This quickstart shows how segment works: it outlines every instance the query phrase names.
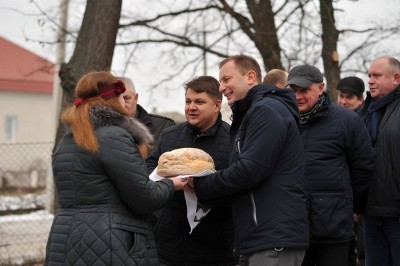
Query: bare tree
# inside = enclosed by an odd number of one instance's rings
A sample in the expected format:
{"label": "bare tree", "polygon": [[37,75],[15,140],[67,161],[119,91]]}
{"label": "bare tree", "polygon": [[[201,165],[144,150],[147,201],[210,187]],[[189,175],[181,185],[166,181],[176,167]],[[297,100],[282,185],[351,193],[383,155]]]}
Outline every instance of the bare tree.
{"label": "bare tree", "polygon": [[337,95],[336,89],[340,79],[339,58],[337,49],[337,45],[339,33],[336,28],[334,14],[334,10],[332,0],[320,0],[320,13],[322,29],[322,54],[325,75],[327,82],[328,86],[327,90],[332,101],[336,101]]}
{"label": "bare tree", "polygon": [[[61,112],[73,102],[75,85],[80,77],[87,72],[92,71],[106,70],[110,69],[112,61],[118,28],[122,4],[122,0],[104,0],[100,1],[94,0],[87,0],[87,4],[80,31],[76,42],[76,46],[73,54],[69,62],[62,64],[59,72],[63,93]],[[54,151],[64,132],[64,128],[60,123],[57,128],[57,132],[55,142]],[[54,200],[51,209],[54,213],[58,206],[58,194],[54,191]]]}
{"label": "bare tree", "polygon": [[220,4],[223,6],[218,9],[228,14],[237,21],[241,29],[249,38],[254,44],[256,46],[262,57],[264,65],[267,70],[275,68],[284,69],[281,60],[281,55],[280,57],[281,50],[278,39],[276,25],[275,27],[274,13],[272,9],[272,5],[270,0],[259,1],[251,0],[246,0],[247,6],[250,16],[250,18],[246,17],[239,12],[235,11],[234,6],[229,5],[226,0],[219,0]]}
{"label": "bare tree", "polygon": [[[163,71],[156,78],[147,80],[152,91],[161,87],[164,92],[176,88],[176,81],[183,83],[182,78],[198,74],[203,69],[214,69],[218,61],[232,54],[245,53],[253,56],[262,62],[266,71],[272,68],[280,68],[288,70],[296,64],[308,63],[322,68],[327,80],[327,87],[332,98],[336,97],[335,89],[341,73],[364,73],[370,61],[377,55],[382,54],[385,48],[377,49],[384,39],[397,37],[400,29],[398,19],[385,26],[382,20],[344,28],[337,28],[335,17],[343,10],[337,9],[338,4],[344,2],[339,0],[321,0],[317,2],[310,0],[248,0],[244,1],[230,0],[181,1],[163,0],[139,0],[134,9],[125,8],[121,16],[121,22],[118,33],[117,49],[125,49],[126,66],[136,66],[141,68],[143,60],[150,60],[148,51],[155,50],[157,63],[149,71]],[[393,49],[389,52],[396,56],[396,52]]]}
{"label": "bare tree", "polygon": [[[289,69],[295,65],[305,63],[316,65],[322,68],[327,81],[327,88],[332,99],[336,99],[336,88],[341,72],[356,72],[365,73],[365,64],[371,60],[370,49],[382,41],[384,36],[396,36],[399,32],[398,22],[388,27],[383,27],[382,22],[374,26],[363,25],[365,29],[338,29],[335,20],[335,15],[342,11],[334,7],[341,1],[329,0],[321,0],[317,2],[309,0],[288,1],[252,0],[241,1],[233,0],[209,0],[207,1],[189,1],[171,4],[168,8],[157,9],[152,13],[141,16],[125,16],[125,21],[121,25],[121,31],[124,37],[119,39],[121,45],[133,45],[132,51],[139,50],[142,45],[148,45],[157,44],[157,51],[163,51],[162,47],[167,47],[164,56],[173,62],[177,63],[179,67],[171,67],[174,71],[161,81],[172,80],[191,65],[193,69],[198,69],[207,54],[211,57],[206,60],[212,63],[231,54],[246,53],[262,60],[265,70],[273,68]],[[343,48],[346,39],[351,34],[360,36],[353,39],[352,46],[347,47],[339,53],[338,47]],[[144,34],[128,34],[133,28],[145,32]],[[152,4],[162,6],[165,1],[152,0]],[[199,36],[203,36],[203,32],[207,32],[207,43],[203,42]],[[138,10],[139,14],[144,10]],[[149,85],[154,88],[158,86]],[[158,80],[158,84],[163,84]]]}
{"label": "bare tree", "polygon": [[[293,62],[297,63],[301,62],[301,54],[311,63],[315,63],[321,54],[315,55],[316,49],[311,48],[320,44],[321,34],[314,32],[319,29],[308,28],[304,21],[310,20],[309,5],[313,2],[309,0],[289,1],[282,1],[280,6],[270,0],[257,1],[253,0],[239,1],[217,0],[210,0],[206,2],[191,1],[186,5],[181,5],[157,13],[153,16],[126,22],[121,24],[121,30],[125,32],[138,27],[145,29],[146,35],[136,35],[124,34],[131,37],[121,38],[120,45],[135,45],[135,50],[139,45],[153,43],[163,43],[174,44],[173,48],[174,54],[168,54],[173,57],[178,57],[177,51],[181,48],[198,50],[197,57],[192,60],[183,60],[176,59],[176,61],[197,62],[204,59],[204,54],[215,55],[219,59],[237,53],[246,53],[262,59],[265,71],[274,68],[285,69],[281,55],[283,54],[288,69]],[[284,42],[283,48],[279,42],[288,38],[279,38],[279,35],[284,35],[297,27],[300,31],[291,38],[289,45]],[[209,35],[207,44],[203,42],[198,37],[206,28]],[[180,21],[179,27],[170,27],[171,21]],[[212,18],[206,22],[204,18]],[[293,51],[291,55],[286,49]],[[180,70],[170,76],[175,76]],[[306,50],[311,52],[305,55]],[[298,52],[305,47],[304,51]],[[185,63],[183,68],[188,66]]]}
{"label": "bare tree", "polygon": [[[87,4],[78,37],[76,41],[76,46],[70,61],[61,65],[59,74],[63,91],[63,98],[61,111],[71,104],[74,98],[74,91],[77,80],[84,74],[89,71],[93,71],[106,70],[110,69],[112,61],[121,11],[122,0],[104,0],[100,1],[94,0],[87,0]],[[63,133],[63,127],[59,125],[57,131],[56,140],[57,144]]]}

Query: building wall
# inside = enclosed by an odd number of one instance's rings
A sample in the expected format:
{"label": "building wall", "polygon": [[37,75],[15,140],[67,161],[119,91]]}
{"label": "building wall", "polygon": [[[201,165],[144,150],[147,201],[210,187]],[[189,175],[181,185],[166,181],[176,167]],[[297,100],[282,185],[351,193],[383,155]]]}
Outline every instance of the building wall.
{"label": "building wall", "polygon": [[[47,93],[38,93],[4,92],[0,92],[0,143],[42,142],[54,141],[55,131],[55,119],[52,95]],[[17,117],[17,126],[14,141],[7,140],[6,131],[6,116],[13,116]]]}

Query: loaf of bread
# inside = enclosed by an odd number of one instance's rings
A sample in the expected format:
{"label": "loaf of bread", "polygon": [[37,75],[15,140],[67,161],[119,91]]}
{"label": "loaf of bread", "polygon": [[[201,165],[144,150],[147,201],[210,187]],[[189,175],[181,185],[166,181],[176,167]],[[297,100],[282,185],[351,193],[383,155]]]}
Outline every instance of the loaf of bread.
{"label": "loaf of bread", "polygon": [[179,175],[185,175],[196,174],[206,170],[210,170],[215,171],[214,161],[210,155],[204,151],[200,149],[194,148],[180,148],[164,153],[159,157],[157,171],[157,175],[164,177],[171,177]]}

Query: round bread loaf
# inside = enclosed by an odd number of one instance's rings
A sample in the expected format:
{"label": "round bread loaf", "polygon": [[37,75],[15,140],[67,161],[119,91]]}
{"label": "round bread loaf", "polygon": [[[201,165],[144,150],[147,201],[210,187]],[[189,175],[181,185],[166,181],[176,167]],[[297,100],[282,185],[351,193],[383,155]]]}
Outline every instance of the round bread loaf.
{"label": "round bread loaf", "polygon": [[200,149],[194,148],[180,148],[164,153],[159,157],[157,171],[157,175],[164,177],[170,177],[179,175],[194,174],[207,170],[215,171],[214,162],[211,156],[207,153]]}

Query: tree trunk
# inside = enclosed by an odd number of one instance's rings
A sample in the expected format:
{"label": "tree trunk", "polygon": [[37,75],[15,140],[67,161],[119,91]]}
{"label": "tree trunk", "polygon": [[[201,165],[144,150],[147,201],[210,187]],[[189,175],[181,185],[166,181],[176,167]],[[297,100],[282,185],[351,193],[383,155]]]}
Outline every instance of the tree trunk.
{"label": "tree trunk", "polygon": [[336,28],[335,24],[334,11],[333,7],[332,0],[320,0],[320,13],[322,28],[322,56],[325,73],[326,81],[327,79],[327,90],[332,102],[335,102],[337,99],[337,90],[336,90],[340,77],[339,61],[337,49],[338,36],[339,34]]}
{"label": "tree trunk", "polygon": [[235,12],[233,8],[224,0],[220,0],[221,3],[225,12],[231,15],[239,24],[242,30],[254,43],[261,55],[264,65],[266,71],[275,68],[284,69],[281,60],[280,54],[281,50],[278,39],[274,18],[274,14],[272,8],[271,0],[262,0],[258,1],[254,0],[246,0],[247,6],[252,19],[252,22],[246,17],[239,13]]}
{"label": "tree trunk", "polygon": [[[77,40],[74,52],[69,62],[61,64],[59,75],[63,92],[63,97],[62,101],[61,112],[71,105],[75,97],[74,90],[77,82],[82,75],[90,71],[110,70],[116,41],[122,4],[122,0],[87,0],[86,8]],[[64,127],[59,123],[57,129],[55,144],[53,150],[54,151],[59,141],[64,133]],[[54,205],[57,205],[57,200],[55,200]]]}
{"label": "tree trunk", "polygon": [[272,9],[272,5],[270,0],[254,1],[256,0],[246,0],[248,7],[250,13],[254,22],[253,26],[256,32],[252,38],[262,57],[266,72],[267,71],[276,68],[284,70],[281,60],[280,54],[281,50],[279,43],[274,17],[275,16]]}
{"label": "tree trunk", "polygon": [[[61,65],[59,74],[63,91],[63,96],[61,112],[71,105],[74,99],[74,91],[76,83],[82,75],[89,71],[109,70],[111,66],[121,12],[122,0],[104,0],[100,1],[94,0],[87,0],[87,4],[80,31],[77,40],[74,52],[69,62]],[[59,124],[57,130],[55,147],[65,131],[63,127]]]}

